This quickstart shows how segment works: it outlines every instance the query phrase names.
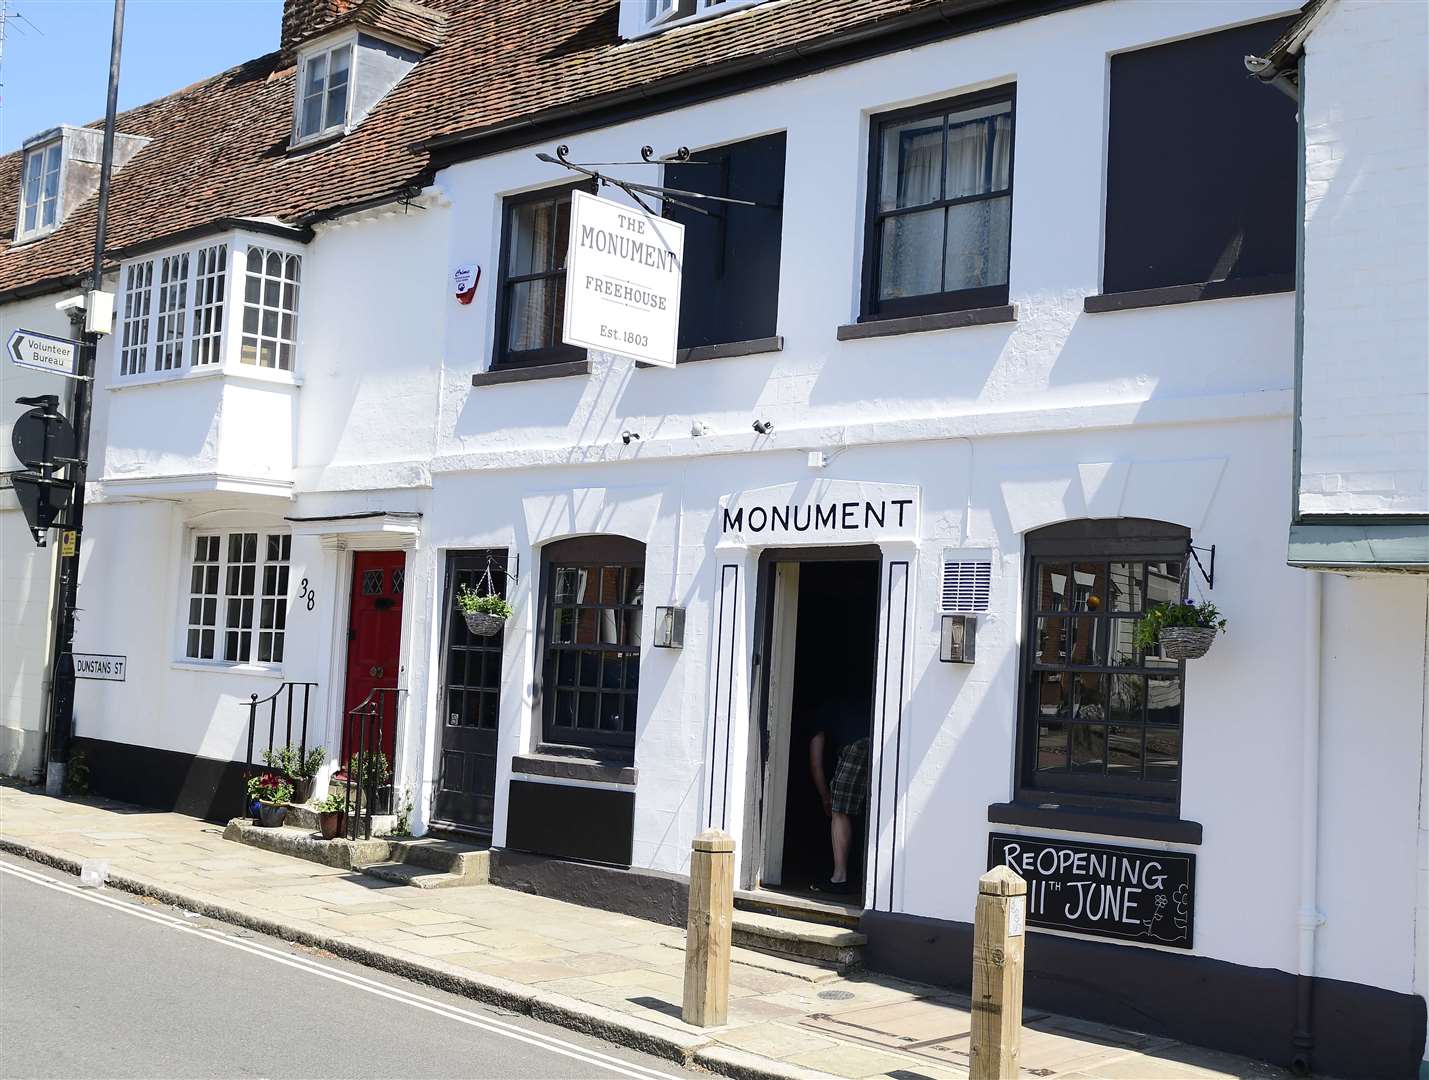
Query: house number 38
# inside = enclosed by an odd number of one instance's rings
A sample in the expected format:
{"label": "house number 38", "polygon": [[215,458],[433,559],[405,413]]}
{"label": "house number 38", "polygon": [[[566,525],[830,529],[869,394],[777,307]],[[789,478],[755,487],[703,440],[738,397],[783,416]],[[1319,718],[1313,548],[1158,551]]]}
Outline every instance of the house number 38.
{"label": "house number 38", "polygon": [[304,601],[307,610],[311,611],[315,608],[316,596],[314,591],[310,588],[308,579],[305,576],[300,583],[300,588],[299,599]]}

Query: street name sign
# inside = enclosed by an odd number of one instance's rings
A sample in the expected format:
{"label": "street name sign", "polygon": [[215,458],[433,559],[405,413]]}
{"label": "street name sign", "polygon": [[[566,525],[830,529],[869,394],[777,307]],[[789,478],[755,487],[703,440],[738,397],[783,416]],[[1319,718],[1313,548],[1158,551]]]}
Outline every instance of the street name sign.
{"label": "street name sign", "polygon": [[577,191],[573,195],[567,263],[563,342],[660,366],[676,366],[684,236],[683,224],[650,215],[644,210]]}
{"label": "street name sign", "polygon": [[120,655],[72,653],[76,678],[105,681],[125,681],[127,657]]}
{"label": "street name sign", "polygon": [[78,365],[79,343],[74,340],[56,337],[18,328],[10,334],[6,348],[12,359],[17,365],[78,379]]}

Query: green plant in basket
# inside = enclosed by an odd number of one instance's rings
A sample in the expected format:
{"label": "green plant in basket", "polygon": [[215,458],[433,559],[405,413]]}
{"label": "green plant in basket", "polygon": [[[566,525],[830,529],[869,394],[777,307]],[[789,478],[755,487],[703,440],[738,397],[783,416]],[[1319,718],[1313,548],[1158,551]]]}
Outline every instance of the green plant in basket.
{"label": "green plant in basket", "polygon": [[504,597],[493,594],[482,594],[477,589],[463,583],[457,588],[456,601],[459,610],[465,615],[483,614],[503,619],[509,618],[514,610]]}
{"label": "green plant in basket", "polygon": [[1179,628],[1207,629],[1219,632],[1225,632],[1227,623],[1213,603],[1205,602],[1198,604],[1174,603],[1154,603],[1150,605],[1142,619],[1138,622],[1136,632],[1136,646],[1144,652],[1156,651],[1164,630]]}

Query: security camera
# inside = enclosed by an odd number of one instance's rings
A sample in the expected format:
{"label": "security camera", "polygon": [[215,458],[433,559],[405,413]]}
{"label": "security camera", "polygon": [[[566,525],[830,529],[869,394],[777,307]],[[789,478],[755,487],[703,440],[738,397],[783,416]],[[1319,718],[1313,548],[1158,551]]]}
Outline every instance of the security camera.
{"label": "security camera", "polygon": [[57,302],[54,306],[57,311],[64,313],[79,311],[83,311],[86,306],[86,300],[84,294],[79,294],[62,300]]}
{"label": "security camera", "polygon": [[709,434],[710,430],[708,424],[701,420],[695,418],[691,425],[691,436],[697,438]]}
{"label": "security camera", "polygon": [[629,445],[633,441],[639,441],[641,437],[638,433],[627,430],[623,430],[621,434],[622,441],[625,445]]}
{"label": "security camera", "polygon": [[771,435],[774,430],[774,423],[772,420],[756,419],[752,425],[753,430],[758,434],[763,435]]}

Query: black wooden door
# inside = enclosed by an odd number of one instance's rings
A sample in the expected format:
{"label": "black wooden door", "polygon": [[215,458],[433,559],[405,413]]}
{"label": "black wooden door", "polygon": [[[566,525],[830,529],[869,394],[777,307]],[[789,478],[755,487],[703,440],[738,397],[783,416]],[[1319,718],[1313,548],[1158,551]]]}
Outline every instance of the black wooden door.
{"label": "black wooden door", "polygon": [[506,594],[506,551],[498,550],[450,552],[447,558],[444,595],[442,740],[434,814],[435,821],[490,834],[492,828],[496,775],[496,758],[504,633],[484,638],[470,633],[456,603],[457,591],[463,584],[482,593]]}

